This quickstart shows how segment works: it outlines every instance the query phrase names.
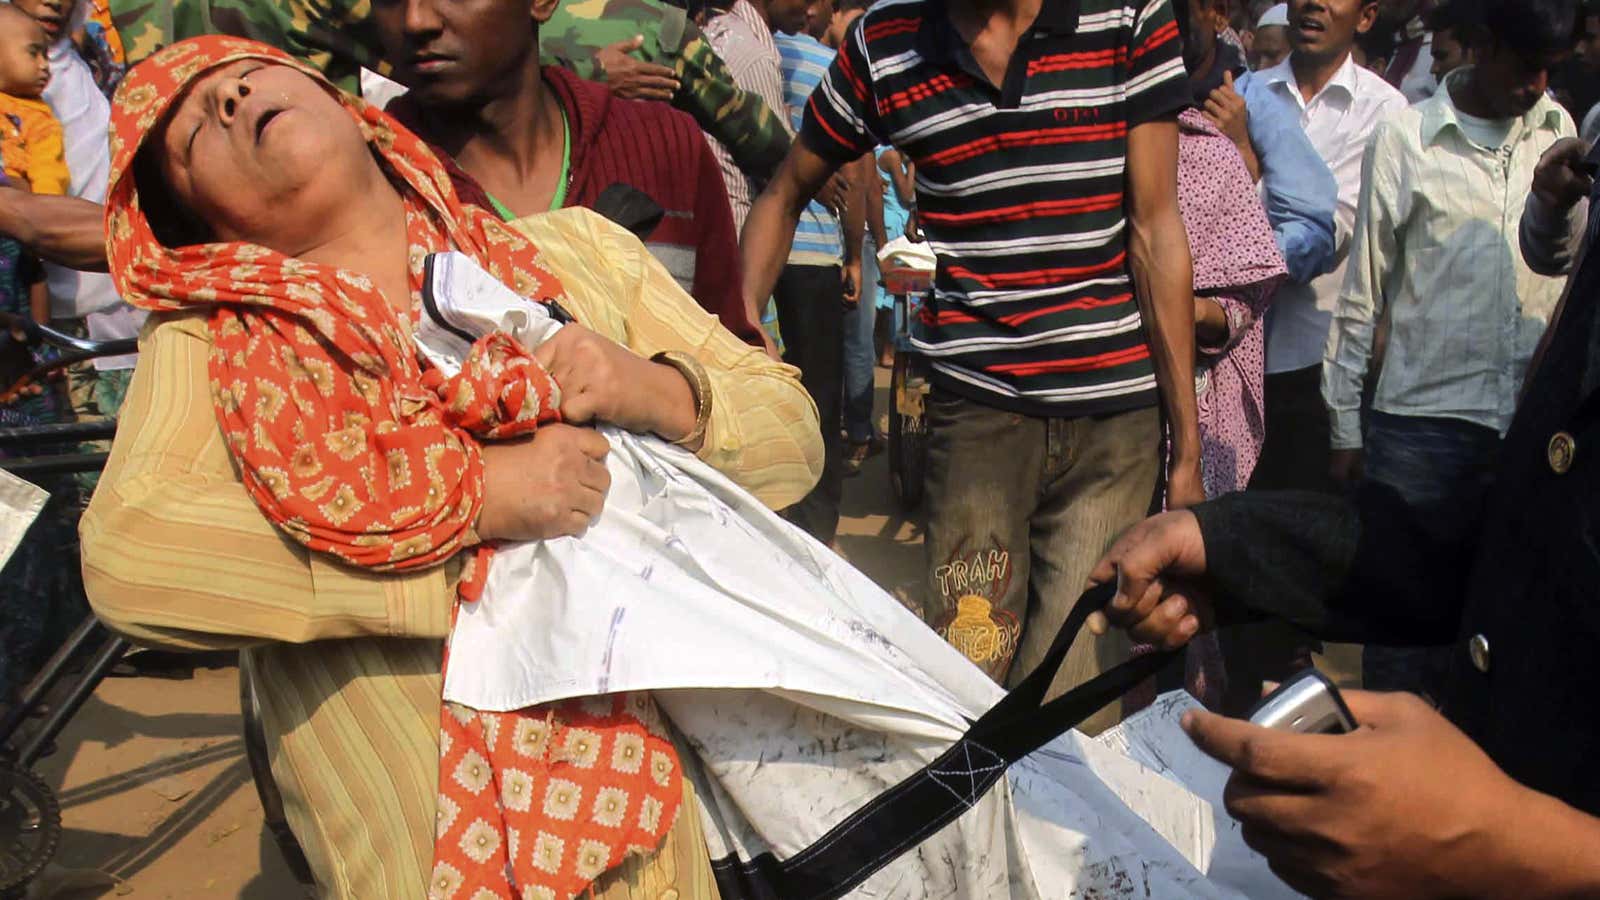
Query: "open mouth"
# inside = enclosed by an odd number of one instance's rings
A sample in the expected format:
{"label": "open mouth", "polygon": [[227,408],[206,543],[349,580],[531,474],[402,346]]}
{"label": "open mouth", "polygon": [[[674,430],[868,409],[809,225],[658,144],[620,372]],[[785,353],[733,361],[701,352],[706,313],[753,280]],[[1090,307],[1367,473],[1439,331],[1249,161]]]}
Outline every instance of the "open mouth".
{"label": "open mouth", "polygon": [[282,109],[269,109],[262,114],[257,120],[255,126],[255,140],[259,143],[264,132],[268,125],[286,110]]}
{"label": "open mouth", "polygon": [[1303,17],[1295,23],[1296,33],[1303,37],[1309,38],[1326,32],[1327,28],[1325,22],[1309,17]]}
{"label": "open mouth", "polygon": [[46,32],[53,35],[57,33],[61,30],[63,22],[62,17],[52,14],[38,16],[37,20]]}

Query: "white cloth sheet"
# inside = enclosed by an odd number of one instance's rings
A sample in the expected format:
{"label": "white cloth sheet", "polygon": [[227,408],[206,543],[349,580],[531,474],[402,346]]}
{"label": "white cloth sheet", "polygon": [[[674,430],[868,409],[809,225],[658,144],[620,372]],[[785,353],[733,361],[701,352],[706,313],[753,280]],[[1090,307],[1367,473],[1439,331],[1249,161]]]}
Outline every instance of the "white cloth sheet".
{"label": "white cloth sheet", "polygon": [[[679,736],[686,772],[699,789],[711,858],[793,857],[854,811],[942,754],[1003,691],[866,577],[688,453],[651,437],[602,429],[613,446],[607,461],[613,480],[604,511],[584,536],[505,546],[493,558],[483,598],[460,612],[453,635],[444,698],[473,707],[498,711],[608,691],[651,691]],[[983,797],[964,797],[968,811],[863,882],[851,896],[891,898],[1225,897],[1285,895],[1259,858],[1240,856],[1226,882],[1206,874],[1217,863],[1216,814],[1208,800],[1113,749],[1073,732],[1018,763]],[[532,347],[561,327],[460,256],[435,257],[433,301],[443,324],[428,316],[415,334],[424,354],[449,372],[475,336],[498,327]]]}

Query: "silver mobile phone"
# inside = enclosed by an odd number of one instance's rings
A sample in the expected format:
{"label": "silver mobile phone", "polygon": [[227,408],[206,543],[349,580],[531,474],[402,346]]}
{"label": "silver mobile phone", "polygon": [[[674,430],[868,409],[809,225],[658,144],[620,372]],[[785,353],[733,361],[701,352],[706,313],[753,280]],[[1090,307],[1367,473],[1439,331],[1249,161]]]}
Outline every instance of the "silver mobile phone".
{"label": "silver mobile phone", "polygon": [[1357,726],[1337,687],[1324,675],[1314,668],[1304,670],[1286,681],[1253,708],[1248,718],[1251,723],[1268,728],[1304,733],[1342,734],[1354,731]]}

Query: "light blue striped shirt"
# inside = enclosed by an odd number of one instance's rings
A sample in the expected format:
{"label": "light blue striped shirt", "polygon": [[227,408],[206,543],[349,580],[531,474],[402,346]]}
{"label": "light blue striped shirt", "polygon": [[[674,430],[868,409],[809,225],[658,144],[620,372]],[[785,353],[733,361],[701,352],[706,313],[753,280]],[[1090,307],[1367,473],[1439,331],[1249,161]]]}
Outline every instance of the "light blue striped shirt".
{"label": "light blue striped shirt", "polygon": [[[794,131],[798,132],[803,121],[805,106],[812,93],[824,77],[835,56],[835,52],[808,35],[793,35],[775,32],[774,38],[780,54],[786,107]],[[801,215],[788,261],[792,265],[838,266],[842,259],[842,244],[841,231],[837,219],[818,202],[812,201]]]}

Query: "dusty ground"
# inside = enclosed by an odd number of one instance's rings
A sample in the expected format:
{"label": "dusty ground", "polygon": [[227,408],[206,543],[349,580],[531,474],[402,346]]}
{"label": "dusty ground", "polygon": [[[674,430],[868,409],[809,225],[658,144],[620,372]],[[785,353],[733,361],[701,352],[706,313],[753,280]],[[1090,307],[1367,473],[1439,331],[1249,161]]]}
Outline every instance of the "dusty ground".
{"label": "dusty ground", "polygon": [[[55,867],[39,885],[46,896],[275,900],[304,896],[262,825],[262,815],[244,755],[238,711],[238,672],[219,660],[181,679],[113,678],[105,682],[58,741],[59,751],[40,765],[40,772],[60,793],[66,831]],[[847,480],[839,547],[851,561],[905,601],[916,596],[921,560],[921,525],[901,512],[890,491],[885,458],[871,460],[861,475]],[[1352,672],[1352,658],[1346,649],[1331,660],[1334,671]]]}

